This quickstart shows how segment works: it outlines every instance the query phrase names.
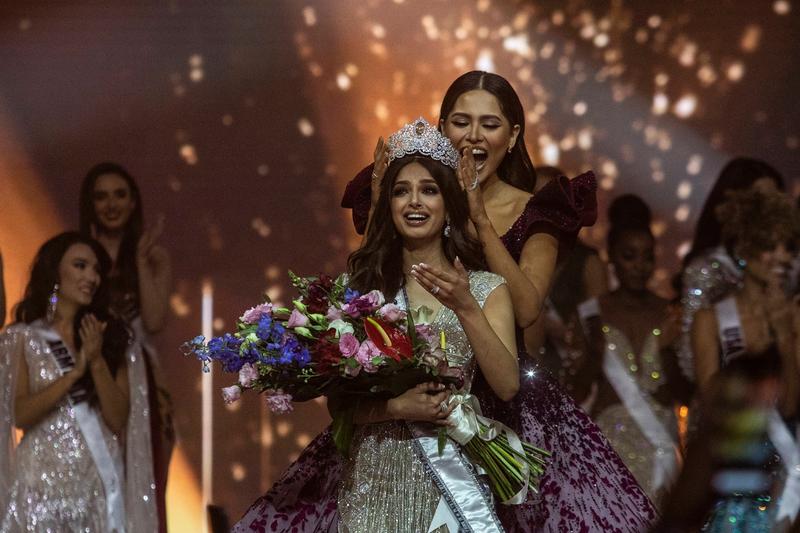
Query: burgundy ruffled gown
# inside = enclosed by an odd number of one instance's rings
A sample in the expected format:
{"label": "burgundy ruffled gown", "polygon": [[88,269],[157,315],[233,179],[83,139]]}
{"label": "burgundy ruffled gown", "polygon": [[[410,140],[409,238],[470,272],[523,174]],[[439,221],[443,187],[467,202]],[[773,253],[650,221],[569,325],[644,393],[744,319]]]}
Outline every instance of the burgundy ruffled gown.
{"label": "burgundy ruffled gown", "polygon": [[[525,504],[512,506],[498,505],[498,513],[507,532],[603,532],[630,533],[647,531],[657,518],[655,508],[597,426],[560,387],[551,374],[520,352],[521,390],[511,402],[504,402],[497,398],[479,371],[471,391],[479,398],[485,416],[499,420],[515,430],[523,439],[552,452],[551,460],[541,480],[538,494],[530,493]],[[334,446],[330,431],[326,430],[315,439],[286,471],[272,489],[256,501],[235,527],[234,531],[311,533],[316,532],[336,532],[338,527],[336,499],[343,463]],[[520,217],[501,239],[512,256],[518,261],[525,242],[535,232],[548,232],[558,237],[562,250],[569,250],[581,226],[591,225],[596,217],[596,179],[590,171],[571,180],[563,177],[548,184],[531,199]],[[371,165],[348,184],[341,206],[353,209],[353,221],[358,232],[364,233],[369,209]]]}

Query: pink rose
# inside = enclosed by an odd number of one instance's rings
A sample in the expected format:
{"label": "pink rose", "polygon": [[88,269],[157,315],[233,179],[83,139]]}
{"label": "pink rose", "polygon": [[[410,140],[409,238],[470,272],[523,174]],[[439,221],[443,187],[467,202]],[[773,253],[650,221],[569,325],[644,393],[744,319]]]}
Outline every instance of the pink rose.
{"label": "pink rose", "polygon": [[372,308],[373,311],[381,306],[385,303],[385,299],[383,295],[379,290],[373,290],[360,298],[365,299]]}
{"label": "pink rose", "polygon": [[372,358],[382,355],[381,352],[371,340],[365,340],[360,346],[356,355],[356,359],[366,372],[373,373],[379,369],[372,363]]}
{"label": "pink rose", "polygon": [[340,338],[339,343],[339,347],[340,351],[344,357],[351,357],[357,354],[360,348],[360,344],[357,338],[351,333],[343,333]]}
{"label": "pink rose", "polygon": [[287,325],[288,328],[304,327],[308,324],[309,320],[307,316],[306,316],[297,309],[293,309],[288,320]]}
{"label": "pink rose", "polygon": [[416,333],[426,342],[430,344],[435,340],[435,335],[431,326],[427,324],[416,324],[415,327]]}
{"label": "pink rose", "polygon": [[244,388],[251,388],[255,382],[259,377],[258,370],[254,366],[249,363],[245,363],[241,368],[239,372],[239,385]]}
{"label": "pink rose", "polygon": [[326,318],[330,323],[334,321],[342,318],[342,311],[338,307],[330,306],[327,311]]}
{"label": "pink rose", "polygon": [[271,390],[265,391],[267,404],[271,412],[278,414],[284,414],[293,411],[292,396],[289,394],[284,394],[280,388],[276,390]]}
{"label": "pink rose", "polygon": [[389,303],[382,306],[378,312],[378,315],[384,319],[390,322],[397,322],[405,318],[406,313],[395,304],[393,303]]}
{"label": "pink rose", "polygon": [[241,396],[241,389],[239,385],[234,385],[222,389],[223,400],[226,404],[230,404],[235,402],[239,400]]}
{"label": "pink rose", "polygon": [[240,321],[250,324],[257,324],[263,316],[271,315],[273,307],[271,303],[264,303],[247,310],[240,318]]}

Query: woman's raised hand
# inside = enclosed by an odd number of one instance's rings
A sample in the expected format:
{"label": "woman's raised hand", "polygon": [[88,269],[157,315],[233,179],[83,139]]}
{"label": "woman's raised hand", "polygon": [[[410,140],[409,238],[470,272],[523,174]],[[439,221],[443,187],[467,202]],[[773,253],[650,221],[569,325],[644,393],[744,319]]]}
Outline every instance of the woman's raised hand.
{"label": "woman's raised hand", "polygon": [[148,266],[153,255],[153,252],[156,248],[157,242],[164,230],[165,226],[165,218],[163,214],[158,217],[154,226],[143,232],[137,244],[137,260],[140,266]]}
{"label": "woman's raised hand", "polygon": [[420,263],[411,267],[411,274],[419,284],[445,306],[457,313],[466,311],[479,307],[470,289],[469,275],[458,257],[454,262],[455,272],[448,272],[424,263]]}
{"label": "woman's raised hand", "polygon": [[389,163],[389,155],[388,146],[382,137],[379,137],[377,144],[374,151],[374,166],[371,177],[371,202],[374,207],[377,203],[380,193],[382,182]]}
{"label": "woman's raised hand", "polygon": [[433,382],[419,384],[387,402],[387,411],[393,419],[429,422],[441,426],[446,426],[448,417],[455,406],[448,407],[446,401],[451,394],[444,384]]}
{"label": "woman's raised hand", "polygon": [[82,344],[78,358],[83,360],[84,370],[86,365],[101,357],[103,338],[103,334],[106,327],[106,323],[100,321],[92,314],[87,314],[82,318],[79,331]]}
{"label": "woman's raised hand", "polygon": [[469,206],[470,218],[476,227],[489,224],[489,220],[486,211],[478,176],[478,172],[472,150],[472,146],[466,146],[461,152],[457,172],[458,179],[462,189],[466,192]]}

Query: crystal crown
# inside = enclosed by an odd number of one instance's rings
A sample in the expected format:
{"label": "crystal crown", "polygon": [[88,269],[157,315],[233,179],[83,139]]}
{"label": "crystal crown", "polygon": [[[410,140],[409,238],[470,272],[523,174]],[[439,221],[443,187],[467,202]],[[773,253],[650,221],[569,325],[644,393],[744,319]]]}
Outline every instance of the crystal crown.
{"label": "crystal crown", "polygon": [[405,125],[398,131],[390,136],[388,140],[389,162],[408,155],[419,154],[424,155],[441,162],[455,170],[458,164],[459,154],[449,139],[442,134],[422,117],[413,122]]}

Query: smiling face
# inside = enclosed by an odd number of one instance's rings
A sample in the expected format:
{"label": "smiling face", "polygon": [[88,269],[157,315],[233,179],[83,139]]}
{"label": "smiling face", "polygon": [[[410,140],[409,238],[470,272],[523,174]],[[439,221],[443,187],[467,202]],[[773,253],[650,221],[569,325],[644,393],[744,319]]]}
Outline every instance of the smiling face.
{"label": "smiling face", "polygon": [[644,231],[629,230],[623,232],[615,245],[610,251],[610,259],[615,269],[615,273],[622,288],[634,292],[639,292],[645,290],[655,268],[654,243],[653,238]]}
{"label": "smiling face", "polygon": [[91,247],[83,243],[76,243],[69,247],[60,261],[58,275],[59,289],[58,293],[59,305],[63,302],[79,308],[87,306],[91,303],[95,293],[101,281],[100,266],[97,257]]}
{"label": "smiling face", "polygon": [[416,162],[405,165],[399,172],[391,191],[391,212],[394,225],[401,237],[406,241],[427,241],[434,238],[440,238],[445,223],[446,213],[444,198],[437,183],[426,168]]}
{"label": "smiling face", "polygon": [[767,285],[771,282],[782,283],[786,281],[786,276],[789,270],[791,259],[792,257],[785,243],[781,242],[776,245],[773,249],[760,252],[749,256],[743,254],[746,262],[746,274],[753,278],[763,285]]}
{"label": "smiling face", "polygon": [[96,219],[101,228],[106,231],[119,231],[125,228],[137,204],[133,197],[131,189],[126,180],[117,174],[110,173],[99,176],[95,182],[92,196]]}
{"label": "smiling face", "polygon": [[503,113],[497,98],[486,90],[478,89],[462,93],[456,101],[450,114],[441,121],[442,132],[448,137],[459,152],[466,148],[471,148],[476,160],[479,178],[481,182],[495,173],[511,147],[516,143],[521,125],[512,125]]}

